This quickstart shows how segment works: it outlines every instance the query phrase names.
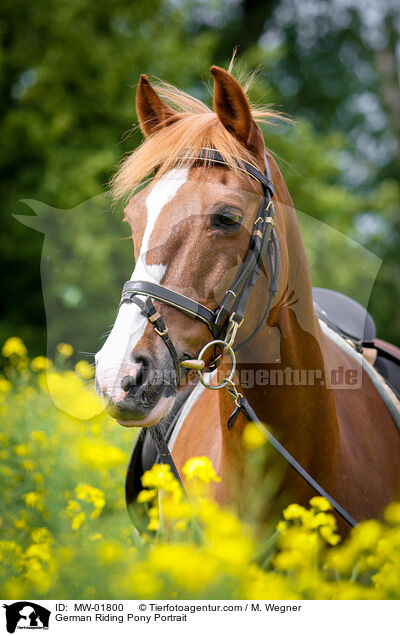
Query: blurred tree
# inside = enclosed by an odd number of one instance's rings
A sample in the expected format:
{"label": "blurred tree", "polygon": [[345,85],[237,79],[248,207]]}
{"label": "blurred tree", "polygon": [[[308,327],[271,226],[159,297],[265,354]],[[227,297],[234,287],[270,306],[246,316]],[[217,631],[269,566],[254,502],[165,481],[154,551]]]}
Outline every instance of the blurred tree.
{"label": "blurred tree", "polygon": [[[11,217],[12,212],[30,212],[19,200],[23,198],[37,199],[57,208],[71,208],[103,191],[117,163],[125,152],[133,148],[141,138],[139,134],[124,135],[134,123],[134,87],[141,72],[147,72],[190,88],[211,65],[211,51],[216,35],[207,33],[194,36],[185,29],[185,14],[168,2],[157,0],[135,3],[125,0],[40,0],[32,4],[21,0],[3,0],[0,21],[1,46],[0,51],[0,194],[3,210],[0,220],[0,269],[8,275],[1,277],[0,290],[4,311],[0,327],[0,339],[15,331],[24,336],[33,350],[44,350],[45,324],[39,274],[42,235],[29,230]],[[131,265],[131,248],[127,242],[120,244],[121,257],[112,263],[113,273],[107,286],[103,288],[105,307],[109,303],[107,324],[115,310],[115,294]],[[105,235],[121,220],[112,214],[101,217]],[[75,285],[83,299],[85,282],[78,270]],[[68,305],[61,290],[55,290],[61,305],[68,317]],[[101,287],[104,283],[100,278],[89,283]],[[110,295],[114,305],[111,311]]]}
{"label": "blurred tree", "polygon": [[[269,0],[260,3],[243,0],[235,11],[229,12],[218,50],[221,59],[229,59],[232,42],[239,46],[239,52],[250,65],[259,66],[266,83],[274,88],[273,99],[289,114],[308,121],[321,134],[323,147],[308,148],[311,158],[324,160],[325,152],[332,158],[330,143],[337,152],[337,161],[332,161],[326,192],[326,198],[337,199],[336,211],[326,202],[316,210],[312,201],[320,190],[321,182],[300,147],[285,150],[282,155],[308,182],[298,178],[292,179],[287,170],[282,166],[298,208],[332,224],[362,243],[384,261],[371,297],[370,309],[376,319],[380,335],[400,344],[400,32],[400,4],[397,0]],[[341,184],[349,196],[341,202],[339,193],[335,194]],[[330,285],[336,286],[333,272]],[[324,267],[323,263],[316,261],[316,266]]]}

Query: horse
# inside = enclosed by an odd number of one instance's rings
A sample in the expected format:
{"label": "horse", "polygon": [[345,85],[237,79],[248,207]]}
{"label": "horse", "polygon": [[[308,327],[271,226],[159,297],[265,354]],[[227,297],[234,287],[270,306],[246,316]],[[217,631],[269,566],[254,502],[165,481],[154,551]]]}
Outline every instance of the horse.
{"label": "horse", "polygon": [[[136,94],[137,116],[145,141],[122,162],[113,182],[114,197],[127,199],[124,215],[132,230],[136,266],[124,292],[114,326],[96,358],[96,387],[110,413],[122,426],[161,429],[182,406],[184,411],[168,445],[179,477],[183,479],[182,466],[192,456],[208,456],[222,480],[212,486],[215,499],[225,506],[237,495],[238,476],[243,472],[242,434],[248,419],[239,407],[232,426],[227,426],[234,407],[242,397],[281,445],[356,521],[378,516],[385,505],[400,495],[400,438],[395,419],[363,360],[354,358],[354,341],[343,347],[317,315],[313,297],[310,270],[293,203],[277,163],[266,146],[260,124],[281,118],[274,110],[249,103],[248,90],[230,72],[215,66],[210,69],[214,81],[213,108],[167,83],[152,84],[146,75],[141,75]],[[282,488],[304,504],[315,494],[313,488],[288,464],[284,473]],[[240,302],[236,286],[250,249],[257,276],[246,277],[246,304],[239,322],[232,311],[221,312],[221,302],[226,310],[229,295],[238,315]],[[222,374],[222,385],[231,390],[208,390],[192,380],[194,376],[215,389]],[[332,380],[339,369],[346,380],[339,385]],[[212,326],[208,315],[219,316],[218,331]],[[338,517],[340,532],[346,533],[346,523]],[[400,351],[391,345],[392,354],[398,357]],[[204,380],[203,371],[215,371]],[[235,376],[230,364],[237,363]],[[272,269],[276,286],[271,285]],[[250,496],[242,489],[242,497]]]}

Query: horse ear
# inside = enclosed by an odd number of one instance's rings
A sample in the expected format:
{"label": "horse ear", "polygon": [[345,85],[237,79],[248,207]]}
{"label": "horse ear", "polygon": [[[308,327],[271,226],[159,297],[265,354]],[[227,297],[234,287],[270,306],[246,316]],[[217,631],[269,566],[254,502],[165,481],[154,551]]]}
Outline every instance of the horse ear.
{"label": "horse ear", "polygon": [[148,136],[160,129],[176,120],[177,113],[162,101],[152,86],[147,75],[142,74],[140,78],[136,95],[136,109],[140,127],[144,135]]}
{"label": "horse ear", "polygon": [[242,143],[242,144],[252,152],[260,157],[264,158],[265,146],[262,131],[253,119],[249,102],[239,82],[229,73],[220,67],[212,66],[210,71],[214,79],[214,109],[219,119],[226,129]]}

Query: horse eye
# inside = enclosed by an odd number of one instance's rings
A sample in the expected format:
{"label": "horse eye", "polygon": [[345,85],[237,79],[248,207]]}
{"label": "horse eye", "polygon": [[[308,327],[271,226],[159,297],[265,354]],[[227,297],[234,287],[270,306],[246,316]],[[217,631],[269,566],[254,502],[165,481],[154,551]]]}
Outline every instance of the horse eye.
{"label": "horse eye", "polygon": [[239,226],[242,218],[239,212],[232,210],[225,210],[212,215],[212,223],[213,227],[218,228],[224,228],[222,229],[233,228]]}

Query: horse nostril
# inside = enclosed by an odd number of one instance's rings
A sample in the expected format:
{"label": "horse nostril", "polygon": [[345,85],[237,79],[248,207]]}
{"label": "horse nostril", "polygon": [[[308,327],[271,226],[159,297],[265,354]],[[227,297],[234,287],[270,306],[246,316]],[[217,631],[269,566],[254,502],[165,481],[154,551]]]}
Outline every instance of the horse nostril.
{"label": "horse nostril", "polygon": [[132,360],[133,364],[131,372],[122,379],[120,385],[123,391],[132,393],[136,391],[140,388],[145,388],[150,382],[150,375],[154,365],[151,357],[146,354],[142,353],[134,356]]}
{"label": "horse nostril", "polygon": [[127,375],[121,381],[120,385],[123,390],[123,391],[128,392],[131,387],[132,386],[137,383],[135,381],[131,376]]}

